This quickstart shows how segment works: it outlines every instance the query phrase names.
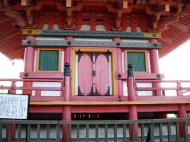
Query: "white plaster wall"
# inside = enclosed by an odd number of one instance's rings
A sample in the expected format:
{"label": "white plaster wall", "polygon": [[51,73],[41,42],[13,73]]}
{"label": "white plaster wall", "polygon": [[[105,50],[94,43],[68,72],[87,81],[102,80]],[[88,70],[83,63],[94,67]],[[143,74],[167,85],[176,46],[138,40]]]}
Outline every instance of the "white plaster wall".
{"label": "white plaster wall", "polygon": [[[61,83],[59,82],[33,82],[32,87],[61,87]],[[61,92],[59,91],[41,91],[41,96],[60,96],[61,94]],[[36,91],[32,91],[32,96],[35,96]]]}

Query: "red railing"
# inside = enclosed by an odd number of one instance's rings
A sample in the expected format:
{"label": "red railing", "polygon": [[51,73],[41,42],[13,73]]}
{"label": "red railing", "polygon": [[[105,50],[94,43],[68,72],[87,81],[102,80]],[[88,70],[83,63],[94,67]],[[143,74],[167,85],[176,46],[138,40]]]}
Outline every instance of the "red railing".
{"label": "red railing", "polygon": [[[30,96],[31,101],[63,101],[64,99],[64,80],[62,79],[0,79],[0,93],[21,94],[30,94],[31,98]],[[190,80],[185,80],[187,81],[181,80],[135,80],[136,101],[143,100],[156,100],[160,101],[165,100],[175,100],[173,101],[182,100],[186,100],[190,98]],[[92,100],[93,97],[93,101],[98,100],[117,101],[118,99],[118,94],[116,94],[116,96],[105,97],[101,97],[82,96],[75,97],[71,96],[71,100],[73,101],[77,101]],[[127,100],[128,96],[120,95],[124,97],[119,98],[120,102],[122,100]],[[50,86],[55,83],[60,84],[57,86]],[[46,84],[38,87],[38,83]],[[48,92],[50,92],[50,95],[44,95]],[[51,92],[56,93],[52,95],[51,96]],[[44,86],[48,84],[51,84],[47,86]],[[37,84],[36,86],[33,84]]]}
{"label": "red railing", "polygon": [[[138,91],[150,91],[152,92],[154,96],[186,96],[190,96],[190,80],[135,80],[135,84],[137,92]],[[144,84],[145,87],[138,87],[138,84]],[[146,84],[150,85],[150,87],[146,87]]]}
{"label": "red railing", "polygon": [[[41,101],[58,100],[63,99],[63,96],[64,84],[63,80],[53,79],[0,79],[0,93],[18,94],[30,94],[30,97],[31,101]],[[43,91],[49,92],[53,92],[53,93],[57,92],[57,95],[59,91],[59,95],[54,96],[48,95],[49,96],[42,95]],[[58,86],[51,87],[50,83],[53,84],[57,83]]]}

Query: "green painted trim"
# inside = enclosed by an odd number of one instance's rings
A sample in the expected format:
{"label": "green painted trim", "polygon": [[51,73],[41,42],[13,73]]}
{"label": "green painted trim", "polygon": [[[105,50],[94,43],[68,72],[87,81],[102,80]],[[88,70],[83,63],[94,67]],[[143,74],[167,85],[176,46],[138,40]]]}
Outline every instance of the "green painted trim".
{"label": "green painted trim", "polygon": [[24,29],[22,33],[24,33],[22,34],[28,36],[30,35],[39,36],[39,35],[43,37],[61,37],[70,36],[74,37],[91,38],[114,38],[116,37],[124,39],[146,39],[155,38],[157,39],[161,38],[161,34],[159,33],[152,33],[134,32],[127,32],[121,31],[123,32],[113,31],[88,31],[70,30],[50,30],[32,29]]}

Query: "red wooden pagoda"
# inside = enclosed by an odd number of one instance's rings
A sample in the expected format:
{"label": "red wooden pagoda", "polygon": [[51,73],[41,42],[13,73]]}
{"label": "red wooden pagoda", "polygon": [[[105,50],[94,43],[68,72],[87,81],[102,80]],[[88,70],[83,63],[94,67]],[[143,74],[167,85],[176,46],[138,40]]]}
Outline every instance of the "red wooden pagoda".
{"label": "red wooden pagoda", "polygon": [[[178,81],[168,82],[175,84],[173,88],[162,88],[163,76],[159,71],[159,58],[165,55],[190,38],[190,2],[187,0],[179,1],[181,0],[64,0],[1,0],[0,5],[0,51],[11,59],[24,59],[24,72],[20,73],[21,80],[6,80],[13,82],[8,92],[16,93],[17,87],[15,82],[19,81],[23,81],[23,93],[30,94],[31,98],[30,102],[29,119],[43,119],[84,120],[88,119],[92,120],[97,119],[123,119],[136,120],[144,118],[162,118],[169,113],[175,113],[180,118],[185,118],[189,110],[190,98],[187,94],[189,89],[182,86],[184,82]],[[170,97],[166,96],[167,90],[175,90],[169,95],[175,95]]]}

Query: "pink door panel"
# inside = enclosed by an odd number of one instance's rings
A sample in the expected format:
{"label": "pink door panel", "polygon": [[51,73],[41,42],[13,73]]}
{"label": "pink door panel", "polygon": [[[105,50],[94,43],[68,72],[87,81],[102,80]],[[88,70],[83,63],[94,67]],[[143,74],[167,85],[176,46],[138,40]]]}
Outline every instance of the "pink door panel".
{"label": "pink door panel", "polygon": [[92,63],[90,55],[86,53],[84,53],[80,55],[78,66],[78,85],[79,95],[89,95],[91,93],[92,85]]}
{"label": "pink door panel", "polygon": [[94,77],[95,81],[94,80],[96,90],[99,96],[100,95],[105,95],[107,92],[109,88],[109,64],[108,59],[105,54],[101,53],[103,54],[99,54],[97,57],[95,64],[95,68],[96,76]]}
{"label": "pink door panel", "polygon": [[111,61],[109,61],[110,59],[111,54],[109,53],[80,53],[82,52],[78,53],[78,85],[77,83],[78,89],[78,95],[92,95],[90,96],[96,95],[110,95],[110,89],[111,71],[108,70],[112,69],[110,67]]}

